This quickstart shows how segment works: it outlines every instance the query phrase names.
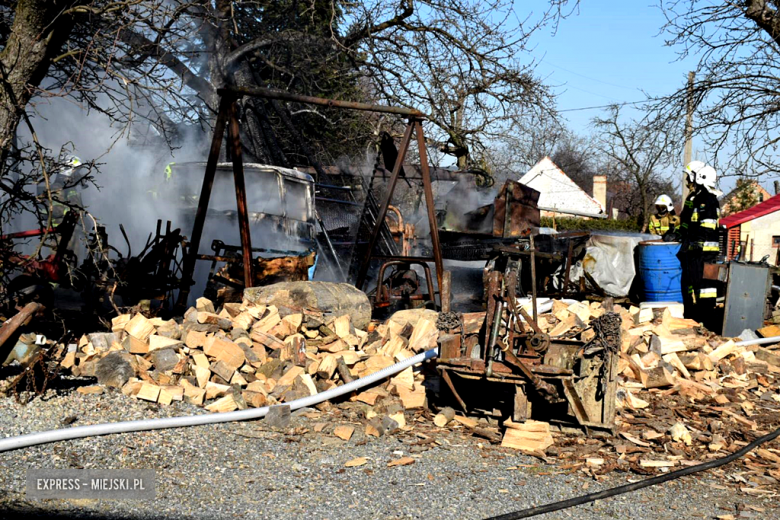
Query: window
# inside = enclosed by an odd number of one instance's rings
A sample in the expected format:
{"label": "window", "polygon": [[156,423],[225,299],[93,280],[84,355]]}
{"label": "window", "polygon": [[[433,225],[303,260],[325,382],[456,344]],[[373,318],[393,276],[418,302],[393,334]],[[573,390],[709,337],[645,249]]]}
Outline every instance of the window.
{"label": "window", "polygon": [[773,236],[772,239],[772,246],[773,248],[777,248],[780,247],[780,236]]}

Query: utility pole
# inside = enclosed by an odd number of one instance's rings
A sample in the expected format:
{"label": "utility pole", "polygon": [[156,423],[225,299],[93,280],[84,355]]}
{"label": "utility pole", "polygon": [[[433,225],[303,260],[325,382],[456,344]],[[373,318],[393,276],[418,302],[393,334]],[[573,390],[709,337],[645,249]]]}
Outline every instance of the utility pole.
{"label": "utility pole", "polygon": [[[684,161],[684,165],[687,166],[692,160],[692,143],[693,121],[693,103],[694,81],[695,74],[692,70],[688,75],[687,109],[685,129]],[[687,178],[685,171],[683,171],[682,186],[682,201],[684,202],[688,195]]]}

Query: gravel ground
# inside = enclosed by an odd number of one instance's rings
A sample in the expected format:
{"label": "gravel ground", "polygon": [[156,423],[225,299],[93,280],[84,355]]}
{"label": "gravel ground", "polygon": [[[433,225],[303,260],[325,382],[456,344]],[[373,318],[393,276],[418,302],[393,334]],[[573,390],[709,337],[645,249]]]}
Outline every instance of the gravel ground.
{"label": "gravel ground", "polygon": [[[485,518],[626,483],[642,477],[617,471],[598,481],[578,471],[565,470],[467,436],[458,431],[437,430],[427,421],[413,422],[413,431],[377,439],[364,437],[361,427],[347,443],[329,434],[333,427],[348,421],[337,408],[319,418],[295,417],[288,430],[272,432],[259,421],[89,438],[0,453],[0,511],[21,513],[25,516],[99,518],[313,518],[320,519],[433,518],[470,519]],[[690,477],[595,503],[539,517],[590,519],[613,518],[655,519],[710,518],[731,514],[738,518],[780,518],[780,498],[746,496],[737,490],[738,477],[728,465],[723,472]],[[0,398],[0,433],[5,437],[65,427],[71,418],[73,426],[204,412],[181,402],[168,407],[146,404],[112,392],[100,395],[80,395],[71,389],[48,394],[23,407],[10,398]],[[155,468],[157,481],[155,501],[105,500],[30,500],[25,495],[25,475],[28,468],[84,468],[88,469]],[[410,455],[415,464],[388,468],[387,462]],[[366,456],[369,462],[359,467],[344,467],[347,460]],[[328,423],[321,433],[314,432],[315,423]]]}

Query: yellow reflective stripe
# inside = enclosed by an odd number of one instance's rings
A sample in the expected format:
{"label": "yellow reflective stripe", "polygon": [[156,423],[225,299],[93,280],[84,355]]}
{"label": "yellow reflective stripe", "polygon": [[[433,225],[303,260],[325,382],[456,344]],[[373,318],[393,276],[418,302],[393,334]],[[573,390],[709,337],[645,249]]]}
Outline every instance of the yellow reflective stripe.
{"label": "yellow reflective stripe", "polygon": [[719,243],[717,242],[703,242],[702,247],[704,252],[705,251],[719,251]]}
{"label": "yellow reflective stripe", "polygon": [[699,297],[702,298],[716,298],[717,296],[717,289],[715,288],[703,288],[700,290]]}
{"label": "yellow reflective stripe", "polygon": [[694,209],[693,213],[691,217],[691,221],[694,222],[698,222],[698,214],[697,210]]}
{"label": "yellow reflective stripe", "polygon": [[701,227],[711,229],[715,229],[717,225],[717,219],[705,219],[700,222]]}
{"label": "yellow reflective stripe", "polygon": [[693,203],[692,200],[686,200],[684,204],[687,207],[693,207]]}
{"label": "yellow reflective stripe", "polygon": [[681,224],[681,228],[683,228],[687,229],[688,227],[688,223],[686,222]]}

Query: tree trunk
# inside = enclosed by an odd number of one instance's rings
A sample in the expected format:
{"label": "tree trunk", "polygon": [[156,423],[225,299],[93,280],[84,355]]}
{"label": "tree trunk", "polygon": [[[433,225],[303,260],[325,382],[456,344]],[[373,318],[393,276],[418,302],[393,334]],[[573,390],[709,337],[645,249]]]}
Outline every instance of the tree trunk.
{"label": "tree trunk", "polygon": [[73,28],[73,20],[71,16],[61,14],[64,9],[71,7],[74,3],[61,0],[21,0],[17,3],[12,29],[6,45],[0,54],[0,72],[2,76],[2,88],[0,88],[0,150],[5,157],[12,145],[17,128],[27,104],[47,73],[52,60],[56,56]]}

